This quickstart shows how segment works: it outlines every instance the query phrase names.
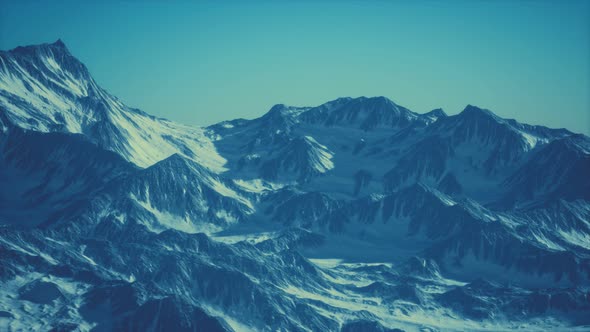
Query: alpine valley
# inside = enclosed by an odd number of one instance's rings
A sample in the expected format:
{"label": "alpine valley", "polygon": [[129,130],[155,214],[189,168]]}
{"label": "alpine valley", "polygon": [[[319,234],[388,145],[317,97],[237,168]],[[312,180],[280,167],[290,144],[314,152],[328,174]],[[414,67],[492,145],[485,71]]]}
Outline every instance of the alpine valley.
{"label": "alpine valley", "polygon": [[84,65],[59,41],[0,52],[0,331],[379,331],[514,330],[590,330],[590,137],[565,130],[523,124],[471,105],[453,117],[438,109],[421,115],[382,97],[340,98],[315,107],[274,106],[264,115],[254,120],[236,119],[201,128],[183,125],[131,108],[99,86]]}

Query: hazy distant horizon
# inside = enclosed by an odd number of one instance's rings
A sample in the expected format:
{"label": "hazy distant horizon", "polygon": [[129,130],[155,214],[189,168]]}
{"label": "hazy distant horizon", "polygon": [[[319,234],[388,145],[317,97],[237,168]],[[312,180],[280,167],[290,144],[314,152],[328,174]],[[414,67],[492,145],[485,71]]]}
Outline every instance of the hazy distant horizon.
{"label": "hazy distant horizon", "polygon": [[99,84],[128,104],[154,115],[189,124],[206,125],[233,118],[255,118],[265,113],[272,105],[280,103],[297,106],[315,106],[339,97],[384,96],[420,114],[440,107],[450,115],[458,113],[468,104],[488,109],[505,118],[590,134],[590,1],[571,1],[562,3],[521,1],[436,3],[429,1],[415,3],[393,2],[325,2],[274,3],[263,1],[246,5],[241,3],[163,3],[108,2],[99,4],[67,2],[54,3],[33,1],[25,3],[7,1],[0,7],[0,50],[32,44],[49,43],[61,38],[75,56],[85,63]]}

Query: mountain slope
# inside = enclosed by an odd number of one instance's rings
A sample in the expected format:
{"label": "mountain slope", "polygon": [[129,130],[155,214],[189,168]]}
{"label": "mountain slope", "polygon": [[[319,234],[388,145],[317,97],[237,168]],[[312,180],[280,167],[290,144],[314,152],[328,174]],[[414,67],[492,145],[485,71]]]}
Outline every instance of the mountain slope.
{"label": "mountain slope", "polygon": [[112,152],[103,150],[81,135],[60,133],[41,133],[14,127],[0,134],[0,178],[3,184],[0,190],[0,218],[3,224],[7,223],[17,226],[39,225],[50,221],[60,211],[74,206],[100,192],[109,182],[132,173],[137,168]]}
{"label": "mountain slope", "polygon": [[87,68],[71,54],[62,41],[58,41],[52,44],[20,47],[10,51],[0,51],[0,104],[6,113],[6,118],[19,127],[42,132],[66,132],[83,134],[102,147],[118,153],[128,160],[141,167],[146,167],[175,153],[179,153],[193,159],[198,155],[207,155],[202,161],[213,170],[221,170],[225,161],[217,155],[203,135],[202,130],[181,125],[162,119],[156,118],[136,109],[130,108],[100,87],[90,75]]}

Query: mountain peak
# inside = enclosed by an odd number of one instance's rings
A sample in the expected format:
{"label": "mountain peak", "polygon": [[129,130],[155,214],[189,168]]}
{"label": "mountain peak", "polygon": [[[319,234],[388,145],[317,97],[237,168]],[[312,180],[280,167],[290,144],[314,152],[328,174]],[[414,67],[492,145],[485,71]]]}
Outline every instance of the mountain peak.
{"label": "mountain peak", "polygon": [[374,105],[383,106],[392,105],[397,106],[393,101],[386,97],[382,96],[375,96],[371,97],[361,96],[356,98],[350,97],[340,97],[333,100],[327,102],[315,108],[323,107],[321,108],[334,109],[341,107],[345,105]]}
{"label": "mountain peak", "polygon": [[465,107],[465,109],[458,115],[465,117],[480,117],[482,116],[487,117],[491,117],[497,120],[499,119],[494,113],[489,110],[480,108],[476,106],[469,104]]}
{"label": "mountain peak", "polygon": [[166,167],[182,168],[189,167],[189,161],[184,157],[178,153],[175,153],[162,160],[151,166],[149,167],[162,167],[162,165],[166,165]]}
{"label": "mountain peak", "polygon": [[488,109],[484,109],[470,104],[465,107],[463,111],[453,117],[467,125],[471,126],[483,123],[486,123],[490,125],[499,124],[503,124],[510,127],[505,120],[501,118]]}
{"label": "mountain peak", "polygon": [[384,96],[376,96],[372,97],[362,97],[360,98],[365,98],[370,101],[378,102],[383,103],[394,103],[392,100]]}
{"label": "mountain peak", "polygon": [[193,160],[186,157],[179,153],[174,153],[166,158],[154,164],[146,169],[163,169],[174,170],[175,174],[179,175],[189,173],[197,173],[202,175],[206,174],[210,174],[210,171],[204,166]]}
{"label": "mountain peak", "polygon": [[339,98],[321,105],[313,108],[301,115],[301,119],[306,122],[311,123],[321,123],[327,126],[342,125],[348,126],[352,125],[364,130],[370,130],[379,127],[385,128],[398,127],[403,127],[409,124],[417,115],[407,109],[396,104],[388,98],[382,96],[372,97],[366,97],[362,96],[357,98]]}
{"label": "mountain peak", "polygon": [[67,47],[64,42],[60,39],[59,39],[52,43],[48,43],[36,44],[24,46],[19,46],[6,52],[13,55],[18,56],[36,56],[49,53],[47,52],[55,53],[60,53],[70,55],[70,53]]}
{"label": "mountain peak", "polygon": [[446,117],[447,115],[442,108],[438,108],[431,111],[424,114],[424,115],[428,116],[441,117]]}
{"label": "mountain peak", "polygon": [[146,168],[145,171],[154,174],[160,174],[157,176],[168,176],[177,177],[197,175],[203,179],[210,177],[210,171],[203,166],[192,160],[190,160],[178,153],[174,153],[168,157]]}
{"label": "mountain peak", "polygon": [[273,112],[279,112],[287,108],[288,107],[284,104],[275,104],[274,107],[273,105],[269,111],[269,113]]}
{"label": "mountain peak", "polygon": [[275,104],[266,114],[266,115],[279,114],[298,114],[305,110],[309,109],[309,107],[305,107],[291,106],[283,104]]}
{"label": "mountain peak", "polygon": [[352,103],[360,105],[370,105],[379,107],[398,106],[392,100],[384,96],[376,96],[370,97],[363,96],[355,98],[347,97],[339,98],[329,103]]}
{"label": "mountain peak", "polygon": [[275,130],[288,130],[288,128],[296,122],[295,118],[300,114],[305,111],[309,109],[305,107],[298,107],[290,106],[283,104],[276,104],[265,114],[261,118],[264,122],[266,127]]}
{"label": "mountain peak", "polygon": [[54,43],[50,44],[50,46],[67,50],[67,48],[65,44],[61,38],[58,38]]}

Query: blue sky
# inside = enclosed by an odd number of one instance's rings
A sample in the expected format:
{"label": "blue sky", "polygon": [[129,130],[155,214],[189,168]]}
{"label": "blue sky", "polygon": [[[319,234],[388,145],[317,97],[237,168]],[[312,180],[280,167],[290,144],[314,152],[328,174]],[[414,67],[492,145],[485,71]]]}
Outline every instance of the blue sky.
{"label": "blue sky", "polygon": [[158,1],[75,2],[65,1],[0,1],[0,49],[10,49],[20,45],[43,43],[62,38],[73,54],[83,61],[100,84],[128,104],[153,114],[185,123],[204,125],[238,117],[251,118],[260,116],[274,104],[315,105],[343,96],[387,96],[399,104],[421,113],[441,106],[449,114],[459,113],[468,103],[490,109],[500,116],[590,134],[590,1],[343,1],[321,1],[197,2],[181,1],[170,4]]}

